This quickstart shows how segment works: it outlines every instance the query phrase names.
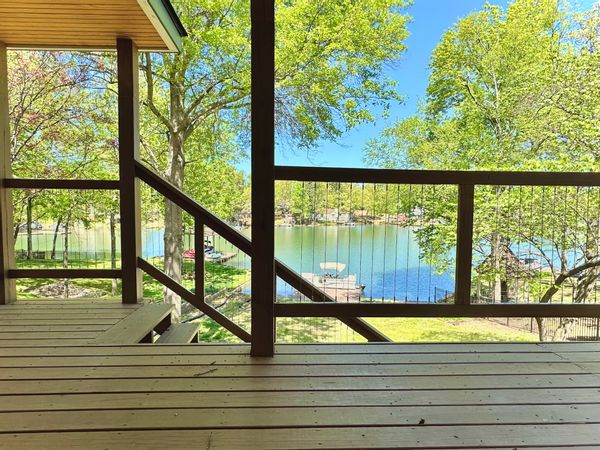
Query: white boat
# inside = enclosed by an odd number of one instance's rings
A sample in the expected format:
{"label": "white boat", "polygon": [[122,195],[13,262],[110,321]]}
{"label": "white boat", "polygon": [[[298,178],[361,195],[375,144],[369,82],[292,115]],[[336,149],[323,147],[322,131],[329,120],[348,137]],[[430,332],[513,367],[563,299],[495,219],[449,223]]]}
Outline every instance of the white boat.
{"label": "white boat", "polygon": [[323,262],[319,264],[323,272],[322,274],[308,273],[302,273],[302,276],[309,281],[316,287],[323,289],[356,290],[356,289],[363,290],[366,285],[358,285],[356,275],[350,274],[346,276],[340,274],[346,269],[346,264],[337,262]]}

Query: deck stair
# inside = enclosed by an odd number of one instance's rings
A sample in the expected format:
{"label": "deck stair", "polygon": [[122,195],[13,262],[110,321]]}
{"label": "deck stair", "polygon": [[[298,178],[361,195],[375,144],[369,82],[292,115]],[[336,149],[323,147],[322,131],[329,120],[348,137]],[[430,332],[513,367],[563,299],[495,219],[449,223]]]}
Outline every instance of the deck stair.
{"label": "deck stair", "polygon": [[154,343],[161,344],[179,344],[198,343],[198,323],[179,323],[177,324],[173,324],[162,334],[158,338]]}
{"label": "deck stair", "polygon": [[142,342],[151,343],[153,330],[160,334],[167,331],[171,325],[171,317],[172,305],[164,304],[146,304],[121,320],[94,339],[91,343],[98,344],[117,344],[121,345],[134,344]]}

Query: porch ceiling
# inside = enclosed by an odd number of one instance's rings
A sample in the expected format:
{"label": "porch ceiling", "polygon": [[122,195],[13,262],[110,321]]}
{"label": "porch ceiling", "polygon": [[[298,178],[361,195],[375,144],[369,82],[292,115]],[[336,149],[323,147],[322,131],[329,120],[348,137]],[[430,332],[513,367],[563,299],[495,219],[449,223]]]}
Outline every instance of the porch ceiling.
{"label": "porch ceiling", "polygon": [[27,49],[82,49],[109,50],[116,49],[116,38],[131,38],[141,51],[179,51],[181,44],[181,39],[186,33],[168,0],[4,0],[0,0],[0,40],[10,48]]}

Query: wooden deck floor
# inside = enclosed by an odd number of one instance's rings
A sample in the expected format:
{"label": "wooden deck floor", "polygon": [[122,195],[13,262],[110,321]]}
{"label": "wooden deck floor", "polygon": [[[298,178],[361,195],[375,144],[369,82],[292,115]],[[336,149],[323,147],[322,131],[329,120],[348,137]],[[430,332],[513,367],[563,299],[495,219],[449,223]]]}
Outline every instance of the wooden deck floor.
{"label": "wooden deck floor", "polygon": [[34,346],[38,344],[53,345],[84,345],[139,308],[143,304],[123,304],[118,300],[106,300],[75,299],[71,300],[21,300],[13,304],[0,306],[0,346]]}
{"label": "wooden deck floor", "polygon": [[[88,304],[85,314],[76,302],[57,311],[48,306],[35,312],[25,303],[0,308],[0,417],[0,449],[175,449],[456,448],[600,448],[600,343],[530,344],[424,344],[278,345],[275,358],[250,358],[247,345],[193,345],[141,344],[128,346],[87,344],[91,335],[127,315],[130,308],[107,304]],[[24,333],[17,339],[6,338],[7,333]],[[78,333],[87,333],[84,344]],[[27,310],[27,317],[15,312]]]}

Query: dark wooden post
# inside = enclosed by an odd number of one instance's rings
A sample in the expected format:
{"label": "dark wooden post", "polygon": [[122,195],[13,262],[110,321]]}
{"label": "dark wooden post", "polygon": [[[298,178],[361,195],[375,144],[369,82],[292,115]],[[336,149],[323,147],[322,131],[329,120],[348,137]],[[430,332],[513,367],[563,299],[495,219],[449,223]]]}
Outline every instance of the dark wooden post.
{"label": "dark wooden post", "polygon": [[275,292],[274,249],[274,162],[275,128],[274,105],[275,50],[275,19],[274,0],[251,0],[251,71],[252,93],[251,108],[252,144],[251,166],[252,174],[252,243],[253,249],[251,267],[252,301],[252,322],[251,331],[252,339],[251,354],[257,356],[272,356],[274,352],[275,330],[274,308]]}
{"label": "dark wooden post", "polygon": [[460,184],[458,191],[459,198],[458,205],[457,236],[456,265],[455,292],[455,304],[462,305],[467,305],[471,303],[471,282],[472,260],[473,227],[474,207],[474,184]]}
{"label": "dark wooden post", "polygon": [[9,127],[8,78],[7,55],[6,45],[0,42],[0,247],[0,304],[7,304],[16,300],[16,288],[15,281],[7,278],[7,271],[14,267],[13,212],[12,198],[10,189],[4,187],[4,180],[12,177],[10,139]]}
{"label": "dark wooden post", "polygon": [[135,303],[142,299],[143,293],[141,272],[137,266],[137,260],[141,253],[141,240],[140,191],[139,182],[135,175],[135,162],[139,156],[139,113],[138,76],[138,51],[133,41],[129,39],[117,39],[118,81],[119,168],[120,196],[121,261],[122,265],[122,295],[123,303]]}

